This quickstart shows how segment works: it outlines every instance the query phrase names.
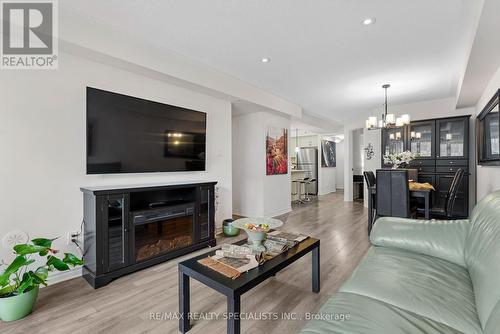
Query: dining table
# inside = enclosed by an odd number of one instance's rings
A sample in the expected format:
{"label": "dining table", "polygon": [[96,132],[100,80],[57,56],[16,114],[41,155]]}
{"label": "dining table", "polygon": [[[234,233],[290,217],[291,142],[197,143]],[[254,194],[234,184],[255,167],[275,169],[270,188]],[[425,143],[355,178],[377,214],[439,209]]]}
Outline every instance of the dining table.
{"label": "dining table", "polygon": [[[425,219],[430,219],[430,197],[432,189],[409,189],[410,197],[415,198],[424,198],[424,213]],[[375,203],[376,190],[376,186],[368,187],[368,233],[370,233],[374,222],[373,219],[373,210]]]}

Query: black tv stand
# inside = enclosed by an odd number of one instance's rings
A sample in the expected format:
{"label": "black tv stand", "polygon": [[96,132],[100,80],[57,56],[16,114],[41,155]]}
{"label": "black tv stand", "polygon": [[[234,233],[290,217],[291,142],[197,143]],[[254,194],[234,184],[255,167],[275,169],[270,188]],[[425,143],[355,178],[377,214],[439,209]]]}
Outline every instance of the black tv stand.
{"label": "black tv stand", "polygon": [[84,195],[84,258],[83,277],[95,288],[102,287],[114,279],[127,274],[171,259],[208,246],[215,246],[215,218],[214,195],[215,180],[206,182],[145,185],[146,186],[98,187],[80,188]]}

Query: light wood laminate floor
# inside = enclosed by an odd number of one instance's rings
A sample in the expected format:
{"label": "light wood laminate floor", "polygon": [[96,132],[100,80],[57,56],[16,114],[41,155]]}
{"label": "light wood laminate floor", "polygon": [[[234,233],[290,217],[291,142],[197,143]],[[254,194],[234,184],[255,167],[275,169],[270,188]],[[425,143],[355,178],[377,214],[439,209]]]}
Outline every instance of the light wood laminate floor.
{"label": "light wood laminate floor", "polygon": [[[174,320],[151,320],[151,313],[168,314],[178,312],[178,279],[177,262],[194,255],[192,254],[122,277],[95,291],[80,277],[41,289],[34,313],[22,320],[10,323],[0,323],[0,333],[107,333],[178,333],[178,322]],[[281,316],[281,312],[291,312],[298,318],[303,317],[305,312],[317,312],[320,306],[337,291],[342,282],[346,280],[366,252],[369,246],[366,230],[367,212],[360,203],[343,202],[343,194],[323,195],[313,202],[300,206],[294,206],[293,212],[279,217],[285,222],[284,230],[299,232],[321,239],[321,292],[315,295],[311,290],[311,255],[306,256],[242,296],[241,308],[248,316],[260,312],[276,312]],[[221,314],[226,311],[226,297],[191,279],[191,312],[216,312],[207,314],[215,317],[217,312]],[[242,333],[297,333],[305,325],[305,320],[242,320]],[[189,333],[226,333],[226,322],[222,317],[218,320],[195,320]]]}

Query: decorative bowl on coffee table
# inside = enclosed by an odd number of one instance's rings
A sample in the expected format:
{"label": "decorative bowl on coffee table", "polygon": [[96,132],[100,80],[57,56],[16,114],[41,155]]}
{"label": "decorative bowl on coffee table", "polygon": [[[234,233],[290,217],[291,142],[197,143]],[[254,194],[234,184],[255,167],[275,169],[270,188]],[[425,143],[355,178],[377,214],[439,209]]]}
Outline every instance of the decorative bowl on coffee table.
{"label": "decorative bowl on coffee table", "polygon": [[248,239],[252,244],[252,249],[259,252],[266,251],[265,246],[261,243],[266,239],[267,233],[270,229],[275,229],[283,225],[283,222],[279,220],[271,218],[243,218],[237,220],[233,222],[232,226],[245,230],[246,234],[247,232]]}

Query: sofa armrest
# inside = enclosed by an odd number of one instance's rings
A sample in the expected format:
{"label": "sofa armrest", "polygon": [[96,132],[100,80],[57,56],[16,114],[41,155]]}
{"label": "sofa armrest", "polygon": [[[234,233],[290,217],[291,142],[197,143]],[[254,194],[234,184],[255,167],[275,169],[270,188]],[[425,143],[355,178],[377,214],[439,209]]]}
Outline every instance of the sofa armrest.
{"label": "sofa armrest", "polygon": [[469,230],[470,225],[469,220],[420,220],[389,217],[385,217],[377,220],[371,233],[370,238],[372,244],[376,246],[399,248],[443,259],[465,267],[464,256],[464,250],[465,240]]}

